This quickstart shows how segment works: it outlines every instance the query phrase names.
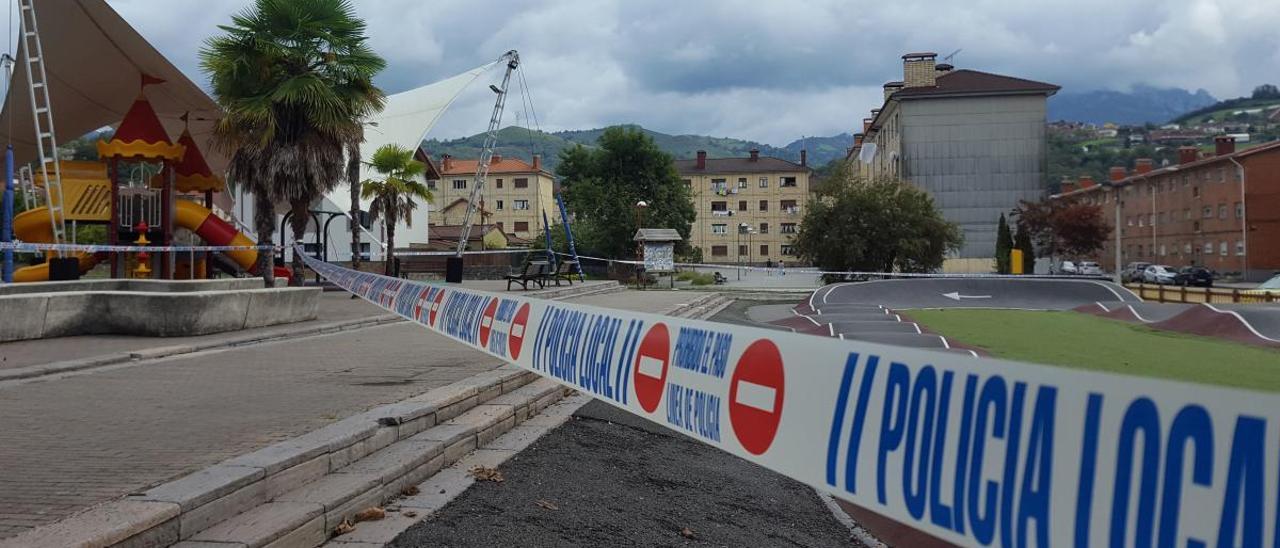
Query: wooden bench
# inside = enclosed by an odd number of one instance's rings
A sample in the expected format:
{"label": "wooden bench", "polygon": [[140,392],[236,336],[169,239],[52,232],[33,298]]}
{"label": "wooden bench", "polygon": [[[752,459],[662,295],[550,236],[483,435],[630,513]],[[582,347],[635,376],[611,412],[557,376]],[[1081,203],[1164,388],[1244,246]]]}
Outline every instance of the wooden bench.
{"label": "wooden bench", "polygon": [[561,286],[561,280],[565,280],[572,286],[575,275],[577,277],[577,261],[566,260],[559,262],[555,271],[547,273],[546,282],[554,282],[556,286]]}
{"label": "wooden bench", "polygon": [[507,290],[510,291],[513,283],[517,283],[521,285],[523,290],[528,290],[528,283],[536,283],[540,288],[545,287],[545,281],[548,271],[549,263],[545,261],[530,261],[525,263],[520,273],[507,274],[504,278],[507,282]]}

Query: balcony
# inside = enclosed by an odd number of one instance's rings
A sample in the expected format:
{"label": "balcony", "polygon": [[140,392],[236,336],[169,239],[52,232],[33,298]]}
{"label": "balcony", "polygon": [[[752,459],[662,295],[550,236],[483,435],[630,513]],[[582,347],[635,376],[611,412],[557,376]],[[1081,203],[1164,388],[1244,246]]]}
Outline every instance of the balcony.
{"label": "balcony", "polygon": [[800,214],[800,209],[798,206],[792,207],[782,208],[783,213],[789,216],[795,216]]}
{"label": "balcony", "polygon": [[713,210],[711,212],[712,216],[719,217],[726,217],[733,216],[734,212],[730,210]]}

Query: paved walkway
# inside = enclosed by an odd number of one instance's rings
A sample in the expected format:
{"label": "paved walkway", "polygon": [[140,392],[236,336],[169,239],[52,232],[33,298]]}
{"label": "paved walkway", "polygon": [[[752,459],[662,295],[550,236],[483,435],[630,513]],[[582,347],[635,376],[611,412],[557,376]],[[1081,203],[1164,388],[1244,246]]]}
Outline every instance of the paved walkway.
{"label": "paved walkway", "polygon": [[[55,520],[88,506],[130,493],[382,404],[401,400],[499,366],[501,362],[407,323],[384,326],[170,358],[0,389],[0,522],[0,539]],[[656,313],[699,297],[698,292],[622,292],[582,298],[581,302]],[[372,307],[333,292],[325,307]],[[45,341],[53,346],[65,345],[65,339]],[[157,346],[172,344],[167,338],[153,344]]]}

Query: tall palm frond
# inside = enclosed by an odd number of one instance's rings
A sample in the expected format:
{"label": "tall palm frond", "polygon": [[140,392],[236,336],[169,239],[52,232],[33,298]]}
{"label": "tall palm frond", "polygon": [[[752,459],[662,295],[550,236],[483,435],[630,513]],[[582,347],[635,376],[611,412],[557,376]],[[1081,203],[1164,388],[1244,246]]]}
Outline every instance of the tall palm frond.
{"label": "tall palm frond", "polygon": [[382,179],[372,179],[362,182],[362,199],[370,200],[370,216],[375,220],[383,218],[387,236],[387,261],[384,270],[390,275],[394,252],[395,229],[399,221],[403,220],[407,226],[412,226],[412,213],[419,207],[415,199],[430,203],[434,199],[433,194],[420,179],[425,171],[425,164],[414,159],[412,151],[394,144],[388,144],[379,148],[367,164],[375,172],[382,175]]}

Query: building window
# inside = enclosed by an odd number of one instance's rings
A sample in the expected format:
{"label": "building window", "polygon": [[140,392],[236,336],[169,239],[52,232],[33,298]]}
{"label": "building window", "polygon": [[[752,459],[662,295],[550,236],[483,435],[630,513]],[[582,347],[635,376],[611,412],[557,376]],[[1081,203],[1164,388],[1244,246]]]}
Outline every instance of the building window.
{"label": "building window", "polygon": [[718,178],[716,179],[712,179],[712,190],[717,193],[722,195],[727,192],[727,186],[726,179],[722,178]]}
{"label": "building window", "polygon": [[760,223],[759,226],[759,233],[762,234],[768,234],[769,232],[769,224],[767,223]]}
{"label": "building window", "polygon": [[746,177],[739,177],[737,187],[740,189],[746,189],[748,186],[748,181]]}
{"label": "building window", "polygon": [[788,214],[797,214],[799,210],[796,200],[781,200],[780,203],[780,209],[784,212]]}
{"label": "building window", "polygon": [[1186,208],[1185,210],[1184,208],[1184,220],[1188,220],[1192,219],[1192,216],[1190,208]]}
{"label": "building window", "polygon": [[738,254],[739,256],[743,256],[748,255],[748,246],[743,244],[739,244],[738,247]]}
{"label": "building window", "polygon": [[1228,243],[1225,241],[1221,241],[1219,245],[1219,254],[1222,256],[1228,256]]}
{"label": "building window", "polygon": [[428,180],[427,183],[427,188],[430,190],[436,190],[437,188],[437,181],[435,180]]}
{"label": "building window", "polygon": [[748,202],[744,200],[740,200],[738,203],[738,211],[742,211],[743,212],[747,211],[747,204]]}
{"label": "building window", "polygon": [[711,204],[711,211],[715,212],[720,211],[720,212],[727,211],[727,202],[723,201],[712,201]]}
{"label": "building window", "polygon": [[712,224],[712,234],[727,234],[727,224]]}
{"label": "building window", "polygon": [[761,244],[759,247],[759,253],[761,257],[767,257],[769,253],[769,246],[766,244]]}
{"label": "building window", "polygon": [[1206,255],[1213,255],[1213,246],[1212,242],[1206,242],[1203,246],[1203,253]]}
{"label": "building window", "polygon": [[1235,202],[1235,219],[1244,219],[1244,204],[1241,202]]}
{"label": "building window", "polygon": [[1198,186],[1196,187],[1192,187],[1192,196],[1195,197],[1199,197],[1200,195],[1200,190]]}
{"label": "building window", "polygon": [[1183,247],[1183,254],[1188,255],[1192,254],[1192,245],[1189,243],[1185,243]]}
{"label": "building window", "polygon": [[504,209],[504,201],[502,200],[497,200],[496,203],[496,210],[500,211]]}
{"label": "building window", "polygon": [[794,246],[789,244],[782,244],[780,247],[780,251],[781,255],[788,256],[795,256]]}
{"label": "building window", "polygon": [[712,256],[722,257],[728,255],[728,247],[725,245],[715,245],[711,247],[711,252]]}
{"label": "building window", "polygon": [[1210,206],[1204,206],[1202,209],[1202,218],[1208,219],[1213,217],[1213,208]]}
{"label": "building window", "polygon": [[498,189],[502,189],[504,184],[504,182],[502,178],[497,178],[495,181],[495,188]]}
{"label": "building window", "polygon": [[1220,204],[1218,210],[1218,219],[1227,219],[1228,212],[1226,204]]}
{"label": "building window", "polygon": [[1127,226],[1131,226],[1130,227],[1134,226],[1134,221],[1132,217],[1127,217],[1126,220]]}
{"label": "building window", "polygon": [[1160,257],[1161,256],[1167,256],[1167,248],[1165,244],[1161,244],[1159,250]]}
{"label": "building window", "polygon": [[528,178],[514,178],[514,188],[519,189],[523,189],[528,188],[529,184]]}
{"label": "building window", "polygon": [[1245,245],[1243,241],[1237,241],[1235,244],[1235,254],[1238,256],[1243,256],[1245,253]]}
{"label": "building window", "polygon": [[1183,186],[1185,187],[1189,186],[1190,182],[1190,176],[1188,175],[1183,175],[1182,180]]}
{"label": "building window", "polygon": [[467,181],[464,179],[456,179],[452,181],[452,186],[454,190],[465,190],[467,187]]}
{"label": "building window", "polygon": [[686,188],[691,188],[692,186],[692,180],[690,179],[683,179],[682,181]]}
{"label": "building window", "polygon": [[797,223],[781,223],[780,228],[780,233],[785,234],[795,234],[797,231]]}
{"label": "building window", "polygon": [[529,222],[525,221],[518,221],[514,223],[514,228],[516,232],[529,232]]}
{"label": "building window", "polygon": [[768,186],[768,177],[766,176],[764,177],[760,177],[759,180],[759,187],[762,188],[767,188]]}
{"label": "building window", "polygon": [[1147,226],[1145,224],[1145,216],[1139,215],[1138,218],[1138,226],[1141,227]]}
{"label": "building window", "polygon": [[1193,231],[1198,233],[1201,229],[1201,225],[1199,221],[1194,221],[1193,224]]}
{"label": "building window", "polygon": [[768,211],[768,201],[766,200],[760,200],[759,203],[759,210],[763,212],[764,211]]}
{"label": "building window", "polygon": [[794,187],[798,186],[796,177],[780,177],[779,180],[780,182],[779,187]]}
{"label": "building window", "polygon": [[522,200],[518,199],[513,201],[513,210],[529,210],[529,200]]}

